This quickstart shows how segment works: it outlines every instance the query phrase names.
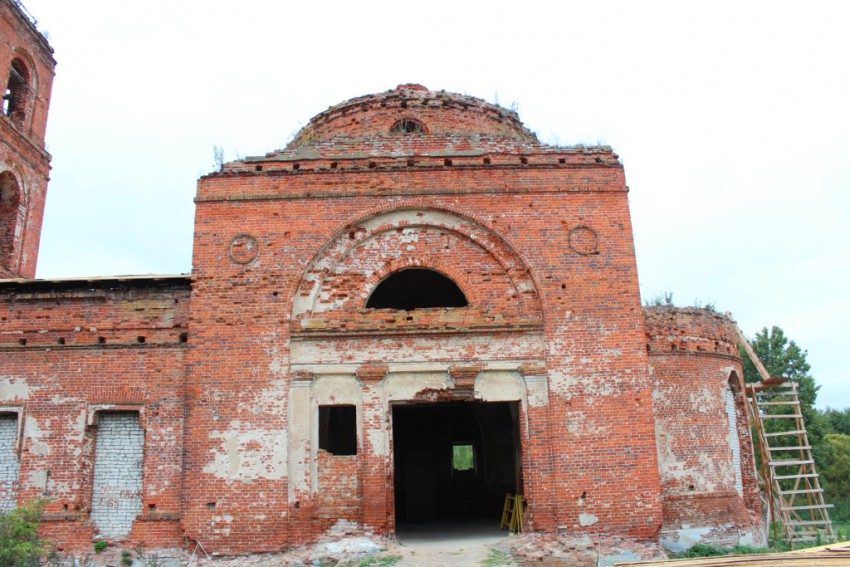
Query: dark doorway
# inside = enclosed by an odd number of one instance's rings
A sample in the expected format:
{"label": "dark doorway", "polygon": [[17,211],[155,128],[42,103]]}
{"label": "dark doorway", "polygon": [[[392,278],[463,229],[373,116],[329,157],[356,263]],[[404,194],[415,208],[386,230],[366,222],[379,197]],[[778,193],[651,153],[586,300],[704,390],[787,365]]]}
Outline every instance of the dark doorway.
{"label": "dark doorway", "polygon": [[518,421],[518,404],[514,402],[485,403],[481,402],[452,402],[424,404],[396,405],[392,408],[393,428],[396,524],[491,518],[499,522],[506,495],[516,493],[521,485],[521,460]]}

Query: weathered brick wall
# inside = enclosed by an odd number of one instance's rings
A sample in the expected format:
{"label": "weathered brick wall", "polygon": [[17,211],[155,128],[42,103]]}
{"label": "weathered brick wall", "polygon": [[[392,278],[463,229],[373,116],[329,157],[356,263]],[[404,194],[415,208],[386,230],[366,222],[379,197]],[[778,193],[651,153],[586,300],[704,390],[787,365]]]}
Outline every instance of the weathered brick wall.
{"label": "weathered brick wall", "polygon": [[318,481],[317,524],[314,528],[319,532],[325,532],[332,528],[340,522],[349,522],[353,526],[362,526],[362,516],[363,504],[358,472],[358,461],[356,455],[346,456],[339,456],[320,450],[318,454],[318,468],[319,476]]}
{"label": "weathered brick wall", "polygon": [[[726,320],[683,311],[641,309],[624,170],[610,147],[562,148],[541,145],[509,112],[472,98],[408,87],[352,100],[319,115],[286,150],[237,162],[199,180],[192,277],[0,282],[0,414],[21,410],[23,424],[19,502],[46,494],[52,498],[42,531],[67,548],[87,549],[96,533],[162,548],[194,540],[217,553],[271,552],[312,541],[342,519],[347,530],[389,534],[395,529],[392,409],[393,404],[468,401],[508,403],[515,411],[520,487],[529,502],[526,527],[540,531],[603,533],[653,538],[699,520],[714,540],[724,539],[759,512],[745,416],[736,420],[742,442],[744,499],[735,492],[728,445],[730,421],[725,411],[725,387],[741,367]],[[459,284],[470,306],[403,311],[365,308],[370,293],[389,273],[415,267],[437,270]],[[138,511],[119,518],[97,504],[100,475],[123,475],[105,464],[109,451],[99,448],[114,420],[137,419],[136,439],[143,439],[141,493],[122,476],[116,499]],[[357,407],[357,456],[333,456],[318,449],[318,409],[322,404]],[[428,133],[406,136],[388,131],[398,119],[419,119]]]}
{"label": "weathered brick wall", "polygon": [[[189,356],[185,515],[188,534],[219,550],[243,550],[250,535],[263,534],[261,551],[309,540],[317,505],[317,489],[311,476],[317,457],[308,434],[292,430],[303,418],[297,405],[314,403],[309,394],[292,394],[292,382],[330,367],[362,382],[362,391],[346,403],[363,403],[363,522],[377,532],[392,531],[392,464],[387,449],[388,393],[417,400],[417,389],[393,390],[390,384],[412,365],[424,365],[449,380],[453,366],[479,365],[484,369],[509,368],[525,382],[524,390],[504,400],[522,402],[524,488],[530,502],[529,522],[535,529],[603,531],[651,537],[661,522],[651,394],[625,183],[621,165],[609,148],[548,148],[495,121],[485,137],[472,123],[490,111],[458,107],[426,137],[386,136],[391,121],[407,112],[430,125],[431,106],[425,114],[396,100],[392,116],[379,102],[355,115],[362,128],[325,129],[316,143],[305,137],[287,151],[237,163],[199,181],[191,325],[198,345]],[[470,299],[470,308],[404,313],[363,309],[367,295],[384,274],[409,265],[435,268],[455,279]],[[365,158],[356,152],[373,136],[384,148]],[[450,400],[463,380],[451,378],[453,386],[431,393]],[[359,370],[388,363],[389,368],[373,380]],[[260,498],[258,493],[288,493],[288,500]],[[224,527],[215,518],[224,514],[233,519]],[[543,368],[523,377],[520,368]],[[285,516],[288,533],[275,522]],[[439,138],[444,129],[457,134]],[[287,443],[278,432],[290,431]]]}
{"label": "weathered brick wall", "polygon": [[140,426],[138,412],[120,412],[116,413],[104,412],[98,416],[96,435],[91,518],[99,535],[107,538],[122,537],[130,533],[133,523],[142,510],[143,485],[142,476],[144,457],[144,432]]}
{"label": "weathered brick wall", "polygon": [[287,148],[291,149],[305,145],[315,146],[339,136],[358,138],[366,131],[373,133],[373,139],[382,135],[398,137],[389,131],[400,120],[412,118],[424,126],[426,134],[436,135],[460,132],[473,132],[478,134],[509,135],[536,141],[535,135],[524,127],[516,113],[473,97],[443,92],[432,92],[420,85],[406,84],[386,92],[355,98],[331,107],[313,118],[308,126],[301,130]]}
{"label": "weathered brick wall", "polygon": [[[647,324],[647,342],[654,385],[653,395],[664,511],[663,537],[669,547],[686,548],[696,540],[733,545],[740,541],[759,542],[764,535],[748,420],[746,416],[741,379],[743,371],[737,348],[737,337],[732,322],[724,316],[701,309],[688,308],[654,307],[645,309]],[[730,431],[731,421],[727,412],[726,393],[731,384],[735,393],[736,431]],[[741,450],[740,469],[736,471],[731,436],[737,437]],[[736,487],[738,477],[743,485],[743,499]]]}
{"label": "weathered brick wall", "polygon": [[18,419],[16,414],[0,414],[0,513],[8,512],[16,507],[17,491],[20,472],[20,463],[17,453],[18,425]]}
{"label": "weathered brick wall", "polygon": [[22,61],[28,75],[25,95],[20,98],[20,111],[10,116],[0,112],[0,173],[8,172],[16,179],[17,195],[11,198],[8,194],[0,199],[0,232],[5,238],[11,236],[11,246],[0,245],[0,277],[34,277],[36,268],[49,171],[50,155],[46,152],[44,139],[55,65],[51,49],[44,38],[30,21],[11,0],[3,0],[0,4],[0,80],[5,88],[9,78],[13,60]]}
{"label": "weathered brick wall", "polygon": [[19,503],[47,496],[50,500],[43,525],[44,533],[66,549],[90,549],[95,527],[91,521],[97,413],[113,411],[135,411],[145,432],[143,509],[126,540],[133,542],[147,537],[148,546],[177,546],[182,540],[179,529],[183,410],[184,351],[187,347],[189,280],[184,277],[164,278],[4,282],[0,284],[0,408],[20,408],[23,422]]}
{"label": "weathered brick wall", "polygon": [[25,105],[26,115],[21,123],[17,125],[20,132],[33,144],[43,149],[49,105],[56,62],[53,57],[53,51],[46,40],[27,17],[17,7],[12,0],[3,0],[0,4],[0,57],[0,76],[5,87],[9,78],[12,62],[16,57],[23,61],[30,76],[28,98]]}

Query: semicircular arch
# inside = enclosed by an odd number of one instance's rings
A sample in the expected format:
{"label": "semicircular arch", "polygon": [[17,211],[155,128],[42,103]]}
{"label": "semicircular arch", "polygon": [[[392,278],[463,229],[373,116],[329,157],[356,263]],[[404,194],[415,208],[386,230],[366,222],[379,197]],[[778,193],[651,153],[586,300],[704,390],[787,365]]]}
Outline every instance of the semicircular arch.
{"label": "semicircular arch", "polygon": [[[416,229],[435,229],[449,233],[475,246],[492,259],[504,273],[514,288],[519,309],[525,313],[543,316],[536,284],[525,262],[510,244],[492,229],[468,215],[449,209],[411,203],[392,207],[383,207],[345,223],[316,254],[304,270],[293,299],[292,318],[310,317],[314,311],[326,278],[360,246],[392,231],[412,231]],[[400,253],[366,275],[366,280],[374,285],[383,277],[395,270],[416,265],[437,269],[455,280],[469,297],[471,305],[476,300],[474,288],[467,283],[464,270],[431,255],[421,256]],[[361,293],[363,300],[369,293],[365,291]]]}

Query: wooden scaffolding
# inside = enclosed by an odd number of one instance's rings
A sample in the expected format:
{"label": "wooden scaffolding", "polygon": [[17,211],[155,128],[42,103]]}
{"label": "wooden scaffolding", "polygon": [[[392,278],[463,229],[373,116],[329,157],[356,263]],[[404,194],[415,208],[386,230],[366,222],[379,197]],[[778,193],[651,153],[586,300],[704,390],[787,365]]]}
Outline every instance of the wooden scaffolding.
{"label": "wooden scaffolding", "polygon": [[737,328],[739,340],[762,378],[760,382],[746,384],[748,411],[761,461],[760,480],[765,493],[774,537],[786,539],[793,548],[797,543],[815,541],[821,538],[832,539],[834,535],[828,512],[832,505],[825,503],[800,406],[796,382],[783,378],[771,377],[739,328]]}

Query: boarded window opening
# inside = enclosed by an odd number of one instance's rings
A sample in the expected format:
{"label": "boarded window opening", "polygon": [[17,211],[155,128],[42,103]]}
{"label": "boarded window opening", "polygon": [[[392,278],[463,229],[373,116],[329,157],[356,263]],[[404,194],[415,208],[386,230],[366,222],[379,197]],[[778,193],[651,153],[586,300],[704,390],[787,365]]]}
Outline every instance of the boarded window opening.
{"label": "boarded window opening", "polygon": [[319,448],[332,454],[340,456],[357,454],[357,444],[356,407],[352,405],[340,405],[338,406],[319,406]]}
{"label": "boarded window opening", "polygon": [[734,390],[730,382],[726,389],[726,410],[729,427],[729,443],[732,454],[732,459],[735,478],[735,487],[739,496],[743,496],[743,480],[741,464],[741,448],[740,439],[738,431],[738,422],[736,398]]}
{"label": "boarded window opening", "polygon": [[18,437],[18,414],[0,414],[0,513],[6,513],[16,508],[17,491],[20,471],[20,463],[16,449]]}
{"label": "boarded window opening", "polygon": [[397,271],[390,275],[378,284],[366,303],[366,308],[372,308],[379,309],[384,308],[411,311],[416,309],[446,307],[464,307],[468,306],[467,298],[457,284],[445,275],[430,269],[413,268]]}
{"label": "boarded window opening", "polygon": [[141,427],[138,412],[103,412],[99,414],[96,432],[93,490],[91,517],[101,537],[123,537],[130,533],[133,522],[142,511],[143,481],[144,431]]}

